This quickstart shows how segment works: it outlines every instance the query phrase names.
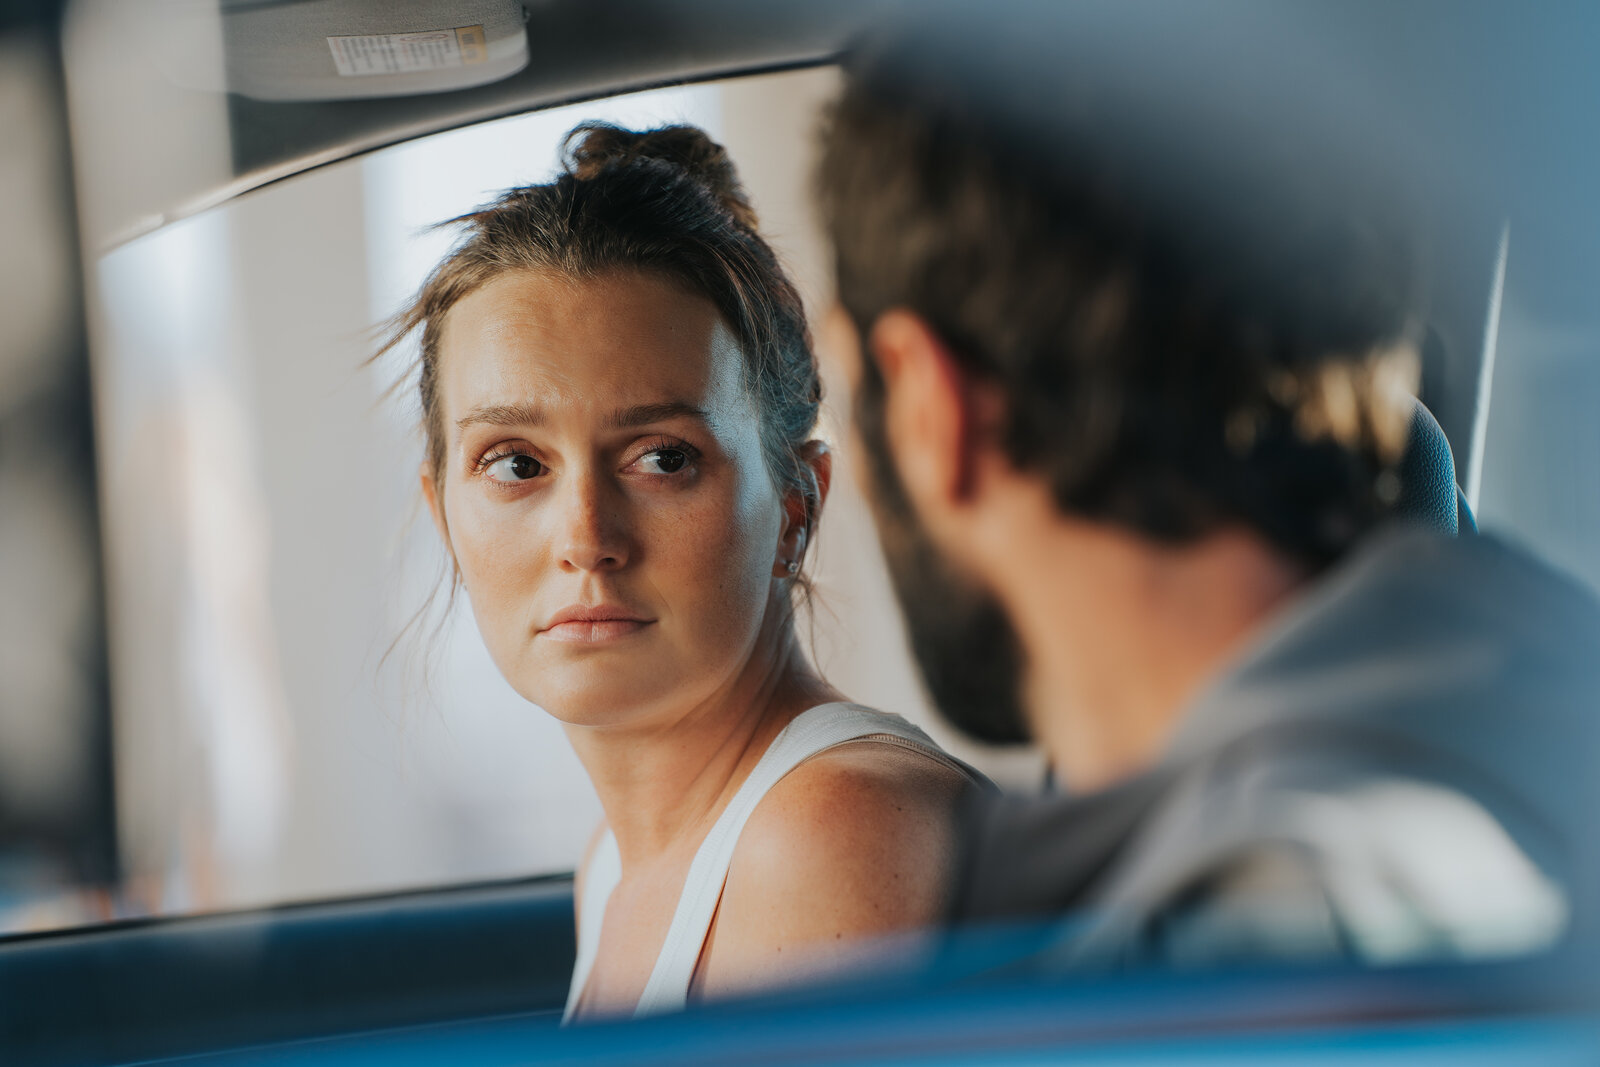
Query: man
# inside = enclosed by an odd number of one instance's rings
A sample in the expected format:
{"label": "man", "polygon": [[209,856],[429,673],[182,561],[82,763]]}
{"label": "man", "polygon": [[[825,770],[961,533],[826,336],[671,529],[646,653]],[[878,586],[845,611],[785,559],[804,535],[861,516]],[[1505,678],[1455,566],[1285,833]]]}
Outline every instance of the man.
{"label": "man", "polygon": [[878,36],[848,58],[844,92],[827,122],[818,190],[836,253],[842,348],[855,353],[857,423],[887,558],[930,695],[955,724],[983,740],[1037,739],[1067,795],[1002,806],[979,819],[956,897],[957,919],[1078,914],[1053,957],[1064,964],[1194,964],[1350,958],[1371,962],[1518,953],[1544,947],[1575,927],[1588,882],[1585,813],[1592,810],[1598,606],[1554,572],[1488,538],[1451,538],[1391,521],[1398,463],[1413,409],[1424,288],[1379,109],[1362,112],[1347,85],[1331,100],[1315,54],[1289,46],[1268,55],[1182,6],[1074,7],[1058,29],[1041,7]]}

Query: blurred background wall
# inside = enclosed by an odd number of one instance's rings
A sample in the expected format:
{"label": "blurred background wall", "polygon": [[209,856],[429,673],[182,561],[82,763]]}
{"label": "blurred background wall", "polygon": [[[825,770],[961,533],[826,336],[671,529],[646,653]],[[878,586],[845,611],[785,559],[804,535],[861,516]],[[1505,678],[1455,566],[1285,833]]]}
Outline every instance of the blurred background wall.
{"label": "blurred background wall", "polygon": [[0,927],[68,922],[86,910],[105,915],[116,872],[112,831],[102,594],[94,454],[63,74],[53,4],[40,2],[0,5],[0,378]]}

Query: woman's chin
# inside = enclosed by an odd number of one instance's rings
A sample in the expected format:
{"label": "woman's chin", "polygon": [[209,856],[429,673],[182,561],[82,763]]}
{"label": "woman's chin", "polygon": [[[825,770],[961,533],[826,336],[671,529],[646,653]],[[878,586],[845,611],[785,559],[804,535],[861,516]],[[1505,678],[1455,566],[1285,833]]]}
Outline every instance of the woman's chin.
{"label": "woman's chin", "polygon": [[570,726],[590,728],[612,727],[642,722],[663,707],[676,703],[667,698],[674,688],[664,673],[645,674],[635,683],[613,671],[600,678],[575,679],[569,684],[552,686],[549,672],[542,675],[539,686],[522,688],[523,695],[558,721]]}

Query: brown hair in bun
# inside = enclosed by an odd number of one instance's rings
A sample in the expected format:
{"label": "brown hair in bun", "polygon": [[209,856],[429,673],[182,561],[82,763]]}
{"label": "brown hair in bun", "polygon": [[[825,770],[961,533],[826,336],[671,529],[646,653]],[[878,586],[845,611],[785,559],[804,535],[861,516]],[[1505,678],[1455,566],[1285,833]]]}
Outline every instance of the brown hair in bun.
{"label": "brown hair in bun", "polygon": [[699,128],[685,125],[669,126],[647,131],[630,131],[607,123],[593,122],[579,125],[568,134],[563,147],[567,170],[578,180],[587,181],[600,177],[608,168],[629,165],[641,160],[651,160],[689,175],[708,189],[727,212],[740,224],[753,231],[758,230],[758,219],[726,150]]}

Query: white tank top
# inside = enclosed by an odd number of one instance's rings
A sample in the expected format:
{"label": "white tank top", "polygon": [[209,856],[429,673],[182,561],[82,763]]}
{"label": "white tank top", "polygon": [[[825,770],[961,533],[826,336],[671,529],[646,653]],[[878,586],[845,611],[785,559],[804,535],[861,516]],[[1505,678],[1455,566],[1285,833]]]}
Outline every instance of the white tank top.
{"label": "white tank top", "polygon": [[[661,951],[633,1014],[641,1016],[684,1009],[690,985],[714,916],[741,831],[763,797],[783,777],[806,759],[845,742],[870,738],[888,740],[911,747],[957,769],[977,782],[987,781],[977,771],[939,749],[925,733],[899,716],[851,704],[831,703],[807,709],[788,724],[773,741],[706,836],[692,861]],[[593,851],[587,870],[577,932],[577,955],[563,1019],[569,1021],[585,989],[597,952],[607,901],[622,875],[620,856],[614,835],[607,829]]]}

